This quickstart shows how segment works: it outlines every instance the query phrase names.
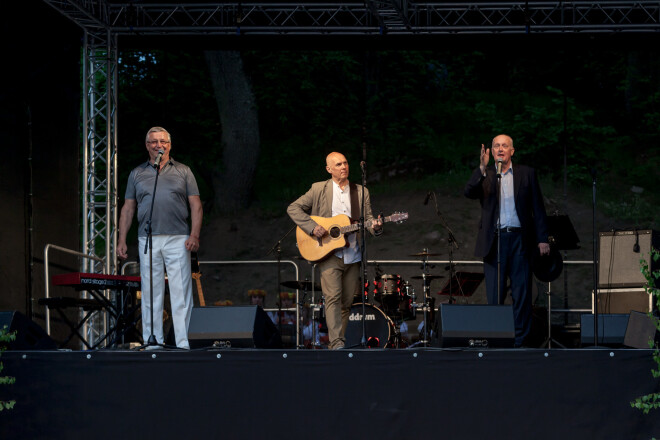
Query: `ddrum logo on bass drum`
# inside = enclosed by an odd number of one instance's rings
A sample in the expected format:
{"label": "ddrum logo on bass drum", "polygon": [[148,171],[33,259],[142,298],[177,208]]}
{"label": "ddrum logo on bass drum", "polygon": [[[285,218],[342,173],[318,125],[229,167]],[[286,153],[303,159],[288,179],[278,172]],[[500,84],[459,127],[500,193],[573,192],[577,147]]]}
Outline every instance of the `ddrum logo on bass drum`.
{"label": "ddrum logo on bass drum", "polygon": [[[349,315],[349,321],[358,321],[362,319],[362,314],[358,312],[354,312]],[[374,321],[377,319],[376,318],[375,314],[366,313],[365,316],[365,321]]]}

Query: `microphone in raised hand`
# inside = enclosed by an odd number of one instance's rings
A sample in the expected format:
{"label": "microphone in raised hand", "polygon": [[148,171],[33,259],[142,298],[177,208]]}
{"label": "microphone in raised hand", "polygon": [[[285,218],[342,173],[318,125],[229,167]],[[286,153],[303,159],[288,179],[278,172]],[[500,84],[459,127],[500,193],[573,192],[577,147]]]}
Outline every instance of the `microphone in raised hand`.
{"label": "microphone in raised hand", "polygon": [[500,177],[501,177],[502,173],[502,169],[503,161],[502,159],[498,159],[496,163],[497,176]]}
{"label": "microphone in raised hand", "polygon": [[158,169],[159,167],[160,162],[165,152],[162,148],[158,153],[155,159],[154,164],[154,168]]}

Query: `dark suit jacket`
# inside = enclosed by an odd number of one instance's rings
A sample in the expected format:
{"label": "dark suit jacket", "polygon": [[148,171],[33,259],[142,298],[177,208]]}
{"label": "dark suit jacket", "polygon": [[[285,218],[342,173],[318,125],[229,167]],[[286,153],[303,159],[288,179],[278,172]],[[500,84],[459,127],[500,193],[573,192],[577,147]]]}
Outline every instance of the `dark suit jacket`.
{"label": "dark suit jacket", "polygon": [[[521,224],[525,247],[530,249],[541,243],[548,243],[547,221],[543,198],[535,171],[533,168],[522,165],[513,164],[514,196],[516,211]],[[499,206],[497,195],[497,179],[494,167],[488,167],[484,178],[479,167],[474,171],[464,190],[465,196],[472,199],[479,199],[481,206],[481,217],[475,251],[475,257],[486,257],[493,247],[496,237],[496,225]]]}

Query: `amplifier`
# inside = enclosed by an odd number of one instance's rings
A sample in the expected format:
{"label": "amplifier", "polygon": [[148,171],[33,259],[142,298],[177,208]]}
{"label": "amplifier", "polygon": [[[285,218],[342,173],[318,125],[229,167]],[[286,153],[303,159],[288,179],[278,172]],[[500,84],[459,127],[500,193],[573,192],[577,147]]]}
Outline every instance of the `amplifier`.
{"label": "amplifier", "polygon": [[[644,288],[624,288],[620,289],[598,289],[598,312],[609,314],[628,314],[633,311],[646,313],[654,309],[654,299],[653,295],[646,292]],[[593,290],[592,292],[592,305],[591,309],[593,314],[595,309]]]}
{"label": "amplifier", "polygon": [[643,287],[647,282],[640,270],[640,260],[645,260],[653,271],[658,268],[656,263],[651,261],[650,255],[652,247],[660,250],[660,234],[653,230],[623,230],[619,231],[599,232],[599,252],[598,287],[603,288],[638,287]]}

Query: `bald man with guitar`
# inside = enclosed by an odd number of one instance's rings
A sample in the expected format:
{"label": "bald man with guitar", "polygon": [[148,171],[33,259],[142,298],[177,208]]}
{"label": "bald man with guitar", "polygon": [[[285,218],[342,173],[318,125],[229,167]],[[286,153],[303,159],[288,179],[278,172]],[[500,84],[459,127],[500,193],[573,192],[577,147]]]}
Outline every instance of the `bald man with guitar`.
{"label": "bald man with guitar", "polygon": [[[298,226],[298,243],[303,257],[316,262],[320,271],[330,349],[342,349],[346,341],[345,335],[351,306],[355,295],[359,294],[361,251],[359,234],[348,233],[340,228],[355,226],[362,215],[360,211],[363,190],[365,210],[364,217],[366,229],[374,235],[381,235],[383,220],[373,218],[368,189],[349,181],[349,165],[344,155],[334,151],[326,157],[326,169],[332,178],[328,180],[314,183],[306,193],[288,206],[287,213]],[[300,246],[301,240],[310,246]]]}

